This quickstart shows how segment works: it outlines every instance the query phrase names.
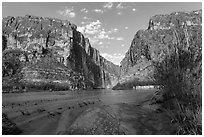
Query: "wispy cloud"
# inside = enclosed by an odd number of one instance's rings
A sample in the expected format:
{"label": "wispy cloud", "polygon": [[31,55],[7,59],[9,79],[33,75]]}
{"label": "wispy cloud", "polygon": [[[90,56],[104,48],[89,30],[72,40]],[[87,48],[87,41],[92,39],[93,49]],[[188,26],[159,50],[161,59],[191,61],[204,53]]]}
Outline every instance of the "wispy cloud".
{"label": "wispy cloud", "polygon": [[101,53],[101,57],[102,55],[103,57],[117,65],[120,65],[121,60],[126,56],[120,53],[109,54],[107,53]]}
{"label": "wispy cloud", "polygon": [[88,10],[85,8],[84,8],[80,10],[82,13],[88,13]]}
{"label": "wispy cloud", "polygon": [[65,16],[69,16],[67,17],[74,18],[76,16],[76,12],[75,14],[74,9],[73,7],[70,8],[66,7],[62,10],[59,10],[57,11],[60,15]]}
{"label": "wispy cloud", "polygon": [[110,37],[108,32],[102,31],[103,32],[99,32],[98,35],[94,36],[94,38],[99,39],[107,39],[112,40],[116,38],[114,37]]}
{"label": "wispy cloud", "polygon": [[116,28],[109,30],[108,33],[114,33],[118,31],[118,28]]}
{"label": "wispy cloud", "polygon": [[100,31],[101,25],[102,23],[98,20],[93,22],[92,22],[84,26],[80,27],[78,27],[78,31],[79,31],[85,34],[94,34],[98,33],[99,29]]}
{"label": "wispy cloud", "polygon": [[102,42],[97,43],[100,45],[101,45],[104,43]]}
{"label": "wispy cloud", "polygon": [[135,12],[137,10],[134,8],[131,10]]}
{"label": "wispy cloud", "polygon": [[95,10],[91,10],[96,13],[101,13],[101,15],[104,11],[101,9],[93,9]]}
{"label": "wispy cloud", "polygon": [[133,3],[134,4],[130,3],[132,4],[127,3],[123,3],[121,2],[119,3],[118,3],[116,7],[117,13],[117,15],[121,15],[126,13],[125,10],[130,10],[134,12],[138,10],[134,7],[136,5]]}
{"label": "wispy cloud", "polygon": [[88,20],[92,18],[85,16],[83,18],[84,20]]}
{"label": "wispy cloud", "polygon": [[122,12],[117,12],[118,15],[122,15]]}
{"label": "wispy cloud", "polygon": [[113,40],[116,38],[110,35],[114,33],[115,33],[119,30],[117,28],[113,28],[109,30],[105,30],[102,26],[102,24],[100,20],[97,20],[92,22],[87,22],[82,25],[83,26],[79,26],[78,25],[77,30],[84,34],[84,36],[89,38],[92,45],[93,44],[97,44],[98,42],[98,45],[100,41],[105,39],[109,40]]}
{"label": "wispy cloud", "polygon": [[121,41],[125,39],[123,37],[119,37],[115,40]]}
{"label": "wispy cloud", "polygon": [[113,31],[116,32],[119,30],[116,28],[114,28]]}
{"label": "wispy cloud", "polygon": [[109,9],[111,9],[113,7],[113,3],[112,2],[109,2],[105,3],[103,7]]}
{"label": "wispy cloud", "polygon": [[115,7],[118,9],[123,9],[128,8],[126,7],[122,5],[124,4],[120,3]]}

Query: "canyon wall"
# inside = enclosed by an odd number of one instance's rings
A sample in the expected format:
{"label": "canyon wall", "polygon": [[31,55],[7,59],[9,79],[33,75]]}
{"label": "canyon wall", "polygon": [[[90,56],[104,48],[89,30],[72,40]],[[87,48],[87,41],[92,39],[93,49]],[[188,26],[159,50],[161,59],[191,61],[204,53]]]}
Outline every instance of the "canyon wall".
{"label": "canyon wall", "polygon": [[51,88],[60,87],[66,89],[78,89],[101,88],[112,88],[118,81],[120,67],[107,60],[101,56],[98,50],[92,47],[87,38],[84,38],[83,34],[77,31],[77,26],[66,20],[61,20],[53,18],[46,18],[27,15],[24,17],[11,17],[11,16],[3,18],[2,23],[2,36],[3,64],[3,87],[14,87],[18,82],[18,85],[37,87],[44,85],[44,88]]}
{"label": "canyon wall", "polygon": [[[127,89],[127,88],[131,89],[138,85],[144,85],[159,84],[155,83],[154,74],[154,67],[153,62],[162,62],[166,56],[170,56],[178,50],[184,53],[191,53],[192,57],[198,66],[194,66],[199,68],[196,69],[201,69],[201,65],[202,51],[202,10],[197,11],[189,12],[175,12],[168,15],[157,15],[152,17],[149,21],[149,27],[145,30],[139,30],[135,35],[132,41],[131,45],[124,58],[121,62],[121,74],[119,82],[113,89]],[[185,61],[185,57],[181,63],[185,64],[186,60]]]}
{"label": "canyon wall", "polygon": [[[161,62],[167,57],[178,51],[183,51],[179,54],[191,53],[196,64],[194,70],[200,70],[202,64],[200,58],[202,58],[202,10],[190,12],[175,12],[168,15],[156,15],[149,19],[149,27],[145,30],[140,30],[135,34],[130,47],[124,58],[121,62],[121,67],[115,65],[101,56],[98,50],[92,47],[88,39],[84,37],[81,33],[77,31],[77,26],[67,21],[51,18],[46,18],[27,15],[24,17],[7,17],[2,19],[2,34],[3,66],[2,70],[3,78],[3,87],[14,87],[17,85],[23,85],[25,88],[29,86],[33,87],[45,85],[45,88],[50,87],[54,88],[60,86],[61,89],[78,89],[101,88],[110,88],[114,86],[114,89],[131,89],[138,85],[149,85],[156,84],[154,76],[154,62]],[[185,55],[182,62],[185,66]]]}

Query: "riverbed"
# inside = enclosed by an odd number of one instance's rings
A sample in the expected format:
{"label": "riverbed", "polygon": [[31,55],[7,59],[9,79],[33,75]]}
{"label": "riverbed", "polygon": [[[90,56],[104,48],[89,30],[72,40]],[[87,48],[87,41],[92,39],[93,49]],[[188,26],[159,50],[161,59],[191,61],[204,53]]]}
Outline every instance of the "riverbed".
{"label": "riverbed", "polygon": [[7,93],[2,95],[2,112],[7,114],[8,118],[14,122],[23,132],[20,134],[29,135],[43,135],[66,134],[75,134],[79,135],[84,134],[88,135],[91,134],[97,135],[104,134],[112,135],[141,134],[174,134],[174,127],[170,125],[170,121],[166,115],[162,113],[157,114],[155,111],[158,106],[153,105],[149,105],[149,101],[154,94],[155,89],[124,90],[111,90],[106,89],[102,90],[76,91],[63,91],[41,92],[13,93]]}

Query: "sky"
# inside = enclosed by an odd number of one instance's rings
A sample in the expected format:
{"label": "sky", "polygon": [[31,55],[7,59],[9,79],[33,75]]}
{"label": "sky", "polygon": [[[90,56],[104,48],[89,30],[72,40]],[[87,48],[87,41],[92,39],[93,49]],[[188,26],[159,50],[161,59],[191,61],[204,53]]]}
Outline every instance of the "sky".
{"label": "sky", "polygon": [[85,37],[89,38],[91,45],[95,48],[99,50],[101,55],[114,63],[119,65],[121,61],[124,57],[131,44],[133,38],[137,31],[141,29],[147,29],[149,20],[151,17],[157,14],[169,14],[176,11],[190,11],[202,9],[202,3],[200,2],[157,2],[122,2],[2,2],[2,17],[11,16],[24,16],[28,14],[43,17],[50,17],[57,18],[70,21],[72,23],[77,25],[77,30],[81,32]]}

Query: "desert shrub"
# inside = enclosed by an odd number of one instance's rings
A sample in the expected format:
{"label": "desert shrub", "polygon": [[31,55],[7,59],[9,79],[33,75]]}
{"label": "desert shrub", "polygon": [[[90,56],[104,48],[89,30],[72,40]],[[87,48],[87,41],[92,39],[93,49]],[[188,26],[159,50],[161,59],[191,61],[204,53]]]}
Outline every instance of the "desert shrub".
{"label": "desert shrub", "polygon": [[46,83],[40,82],[42,83],[21,83],[22,86],[27,88],[28,91],[36,90],[36,91],[40,90],[39,91],[43,90],[46,91],[60,91],[69,90],[70,88],[71,87],[67,84],[58,84],[51,82]]}
{"label": "desert shrub", "polygon": [[156,81],[160,84],[162,88],[161,90],[163,97],[162,107],[167,111],[171,118],[174,123],[178,124],[178,130],[177,134],[202,134],[202,125],[201,121],[202,113],[202,83],[202,55],[201,51],[199,56],[195,56],[195,54],[189,50],[187,51],[178,49],[178,51],[171,55],[167,56],[163,61],[159,62],[154,62],[155,70],[155,74],[154,76]]}
{"label": "desert shrub", "polygon": [[4,51],[7,47],[7,40],[6,36],[2,35],[2,51]]}
{"label": "desert shrub", "polygon": [[10,76],[15,75],[20,72],[21,68],[22,68],[22,64],[19,59],[19,56],[24,53],[20,50],[16,49],[17,50],[6,50],[3,52],[2,61],[2,73],[3,77],[6,76]]}

